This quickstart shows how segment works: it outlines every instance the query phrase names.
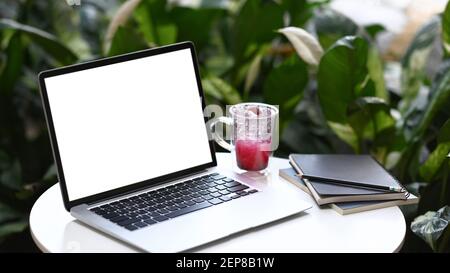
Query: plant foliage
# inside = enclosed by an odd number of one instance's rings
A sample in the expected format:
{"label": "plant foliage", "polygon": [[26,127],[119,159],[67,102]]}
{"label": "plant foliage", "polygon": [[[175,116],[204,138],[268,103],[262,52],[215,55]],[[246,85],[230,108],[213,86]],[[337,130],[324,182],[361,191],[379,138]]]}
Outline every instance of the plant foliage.
{"label": "plant foliage", "polygon": [[[0,242],[12,234],[21,232],[27,227],[27,216],[33,203],[40,194],[57,181],[37,84],[37,73],[42,70],[102,57],[106,57],[187,40],[193,41],[197,49],[203,86],[208,103],[215,103],[223,106],[244,101],[260,101],[278,105],[280,109],[281,141],[277,155],[285,156],[291,153],[371,153],[405,184],[421,181],[424,186],[420,189],[421,201],[417,215],[449,205],[450,69],[450,3],[441,16],[436,16],[418,31],[401,60],[401,93],[395,95],[387,91],[384,75],[384,63],[375,44],[376,35],[385,29],[379,25],[362,27],[329,7],[328,1],[287,0],[193,1],[197,4],[188,5],[166,0],[83,1],[81,6],[70,7],[63,1],[4,1],[0,6]],[[430,64],[428,56],[436,50],[443,52],[440,63]]]}

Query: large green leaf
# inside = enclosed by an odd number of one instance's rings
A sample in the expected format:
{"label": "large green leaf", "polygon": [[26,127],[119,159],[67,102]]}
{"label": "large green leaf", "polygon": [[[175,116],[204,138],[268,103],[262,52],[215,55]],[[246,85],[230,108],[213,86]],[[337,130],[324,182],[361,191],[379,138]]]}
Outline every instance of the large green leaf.
{"label": "large green leaf", "polygon": [[283,10],[281,6],[273,1],[246,1],[240,9],[234,22],[233,31],[234,32],[233,36],[234,48],[233,50],[236,64],[240,64],[245,61],[246,58],[250,58],[249,54],[251,54],[249,46],[253,44],[260,44],[271,40],[275,37],[273,32],[283,26]]}
{"label": "large green leaf", "polygon": [[383,99],[376,97],[361,97],[348,106],[348,121],[357,136],[361,147],[363,146],[362,141],[370,141],[371,145],[370,149],[379,162],[385,163],[386,151],[387,147],[395,140],[395,121],[390,112],[390,107]]}
{"label": "large green leaf", "polygon": [[434,82],[430,91],[430,95],[426,104],[425,110],[419,119],[418,125],[414,128],[413,133],[413,138],[418,139],[422,138],[426,130],[430,125],[436,117],[440,110],[441,111],[443,107],[447,107],[449,105],[450,97],[450,62],[448,65],[444,65],[439,72]]}
{"label": "large green leaf", "polygon": [[135,10],[141,2],[141,0],[126,0],[121,4],[115,12],[110,21],[104,38],[104,52],[107,53],[110,49],[111,43],[114,36],[117,30],[121,26],[125,26],[129,21],[133,14],[136,14]]}
{"label": "large green leaf", "polygon": [[211,34],[214,24],[220,16],[224,16],[222,15],[226,12],[222,9],[205,8],[195,9],[183,7],[176,7],[171,11],[171,15],[178,29],[178,33],[177,38],[178,41],[184,41],[188,40],[194,42],[198,51],[201,52],[204,47],[209,43],[211,38]]}
{"label": "large green leaf", "polygon": [[112,40],[111,45],[109,51],[107,55],[110,56],[118,55],[144,49],[148,47],[146,43],[138,33],[132,28],[128,26],[119,26]]}
{"label": "large green leaf", "polygon": [[401,78],[402,100],[399,106],[401,112],[405,113],[410,107],[416,97],[423,82],[426,78],[425,70],[427,63],[428,57],[433,48],[434,40],[439,37],[441,25],[439,17],[435,17],[419,29],[409,46],[402,60],[402,74]]}
{"label": "large green leaf", "polygon": [[228,54],[214,54],[208,58],[204,61],[204,65],[205,70],[201,69],[201,72],[206,71],[204,70],[208,71],[208,73],[213,74],[217,76],[221,76],[231,69],[234,64],[234,60],[232,56]]}
{"label": "large green leaf", "polygon": [[439,129],[431,129],[432,126],[442,126],[444,122],[435,124],[436,121],[442,119],[443,112],[447,120],[450,116],[446,111],[450,104],[450,61],[441,66],[437,75],[434,80],[428,97],[420,96],[421,101],[407,112],[402,123],[402,130],[406,140],[407,144],[402,152],[401,160],[397,170],[404,179],[406,174],[414,179],[418,179],[420,156],[425,138],[428,139],[427,132],[432,132]]}
{"label": "large green leaf", "polygon": [[443,15],[442,22],[442,37],[444,49],[448,57],[449,55],[450,57],[450,2],[448,2],[445,10]]}
{"label": "large green leaf", "polygon": [[0,93],[5,92],[10,93],[14,87],[16,83],[22,72],[23,58],[23,47],[20,32],[16,32],[12,36],[6,49],[6,58],[7,56],[6,64],[3,70],[4,71],[0,71]]}
{"label": "large green leaf", "polygon": [[327,4],[330,0],[313,1],[303,0],[282,0],[281,3],[286,12],[289,16],[289,21],[288,25],[293,26],[299,27],[303,27],[313,14],[313,11],[318,7]]}
{"label": "large green leaf", "polygon": [[[450,119],[446,121],[442,127],[439,132],[437,140],[439,144],[440,143],[450,142]],[[447,155],[449,155],[448,153]]]}
{"label": "large green leaf", "polygon": [[249,67],[247,70],[247,74],[245,78],[244,89],[244,100],[247,100],[249,95],[250,90],[257,80],[260,73],[262,61],[265,54],[266,56],[268,49],[269,51],[269,46],[263,46],[255,56],[251,62],[250,61]]}
{"label": "large green leaf", "polygon": [[236,104],[241,102],[241,98],[239,94],[236,89],[222,79],[215,76],[210,75],[202,79],[202,85],[206,95],[214,98],[227,104],[231,105]]}
{"label": "large green leaf", "polygon": [[450,153],[450,118],[443,126],[440,130],[438,137],[438,143],[436,148],[430,155],[424,164],[420,168],[420,172],[421,176],[425,179],[425,181],[431,182],[435,176],[444,164],[446,160]]}
{"label": "large green leaf", "polygon": [[331,46],[338,40],[344,36],[355,35],[358,33],[359,29],[358,25],[349,18],[342,14],[337,11],[328,8],[316,10],[313,20],[314,26],[318,36],[320,43],[325,50]]}
{"label": "large green leaf", "polygon": [[287,59],[277,67],[274,68],[269,74],[264,84],[263,91],[265,101],[270,104],[279,105],[281,120],[285,122],[291,119],[295,108],[302,97],[304,89],[308,81],[308,75],[305,63],[296,56],[294,55]]}
{"label": "large green leaf", "polygon": [[56,60],[62,64],[71,64],[77,61],[78,58],[76,54],[63,44],[53,35],[42,30],[27,25],[21,24],[15,21],[8,19],[0,19],[0,29],[12,29],[21,32],[25,36],[45,50],[45,52],[51,56]]}
{"label": "large green leaf", "polygon": [[383,63],[382,63],[380,55],[377,48],[375,46],[371,46],[369,50],[368,60],[367,64],[368,70],[370,77],[374,84],[375,92],[376,96],[383,99],[387,102],[389,102],[389,96],[385,86],[384,75]]}
{"label": "large green leaf", "polygon": [[[442,127],[442,126],[450,117],[450,99],[443,103],[433,119],[431,126],[436,130]],[[450,70],[450,59],[446,59],[438,66],[436,75],[435,76],[432,84],[432,88],[434,83],[441,81]],[[431,88],[431,92],[435,92],[435,89]],[[430,96],[430,94],[428,94],[428,99]]]}
{"label": "large green leaf", "polygon": [[347,36],[336,42],[324,55],[321,60],[317,76],[318,82],[318,94],[320,103],[325,116],[328,121],[344,124],[347,124],[347,106],[351,103],[360,95],[366,84],[368,75],[367,65],[368,45],[366,41],[360,38],[351,36]]}
{"label": "large green leaf", "polygon": [[349,123],[360,138],[375,140],[377,134],[395,126],[395,121],[390,114],[390,107],[384,100],[377,97],[362,97],[357,99],[354,103],[350,104],[348,110],[348,119]]}
{"label": "large green leaf", "polygon": [[349,124],[343,124],[336,122],[328,121],[328,125],[337,136],[349,145],[355,152],[360,153],[361,149],[360,140],[359,140],[357,135],[353,129]]}
{"label": "large green leaf", "polygon": [[166,0],[143,0],[137,7],[134,13],[134,15],[138,23],[138,27],[149,44],[163,45],[172,43],[176,41],[177,33],[177,27],[171,19]]}
{"label": "large green leaf", "polygon": [[282,1],[282,6],[286,11],[289,16],[289,24],[290,26],[294,26],[301,27],[312,14],[310,10],[308,8],[308,1],[306,0],[286,0]]}

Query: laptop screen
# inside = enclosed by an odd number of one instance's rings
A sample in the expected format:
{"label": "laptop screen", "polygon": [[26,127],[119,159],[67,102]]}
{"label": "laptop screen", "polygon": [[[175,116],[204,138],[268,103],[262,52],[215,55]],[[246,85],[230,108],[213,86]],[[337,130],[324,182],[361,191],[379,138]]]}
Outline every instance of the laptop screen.
{"label": "laptop screen", "polygon": [[189,48],[161,54],[107,65],[55,76],[46,77],[44,81],[46,90],[69,201],[75,200],[147,180],[213,162],[203,114],[202,103],[197,83],[193,59]]}

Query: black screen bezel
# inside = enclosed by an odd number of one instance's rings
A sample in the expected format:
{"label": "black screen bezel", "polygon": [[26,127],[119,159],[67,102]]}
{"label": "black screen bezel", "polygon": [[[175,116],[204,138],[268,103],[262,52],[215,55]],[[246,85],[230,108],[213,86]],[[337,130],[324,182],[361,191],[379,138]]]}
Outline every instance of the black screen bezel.
{"label": "black screen bezel", "polygon": [[[162,54],[186,49],[190,49],[197,82],[198,90],[202,105],[203,111],[206,106],[202,87],[194,44],[188,41],[176,44],[154,48],[112,57],[87,62],[41,72],[38,76],[45,116],[49,132],[54,159],[56,164],[58,177],[62,194],[64,205],[68,212],[73,207],[82,204],[95,202],[99,200],[106,199],[163,183],[169,181],[212,167],[217,166],[214,144],[212,138],[209,138],[209,144],[212,161],[202,165],[196,166],[169,174],[138,182],[118,188],[74,200],[69,200],[63,168],[60,155],[54,126],[47,92],[44,79],[56,76],[104,66]],[[205,125],[208,120],[205,116]]]}

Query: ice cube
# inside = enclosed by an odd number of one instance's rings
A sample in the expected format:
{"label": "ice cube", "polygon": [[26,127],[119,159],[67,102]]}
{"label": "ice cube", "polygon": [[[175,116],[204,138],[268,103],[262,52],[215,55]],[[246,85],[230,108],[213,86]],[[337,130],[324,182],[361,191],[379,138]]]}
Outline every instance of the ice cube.
{"label": "ice cube", "polygon": [[260,113],[259,107],[255,106],[253,106],[245,109],[247,110],[245,111],[246,115],[247,116],[251,118],[255,118],[259,116],[261,112]]}

